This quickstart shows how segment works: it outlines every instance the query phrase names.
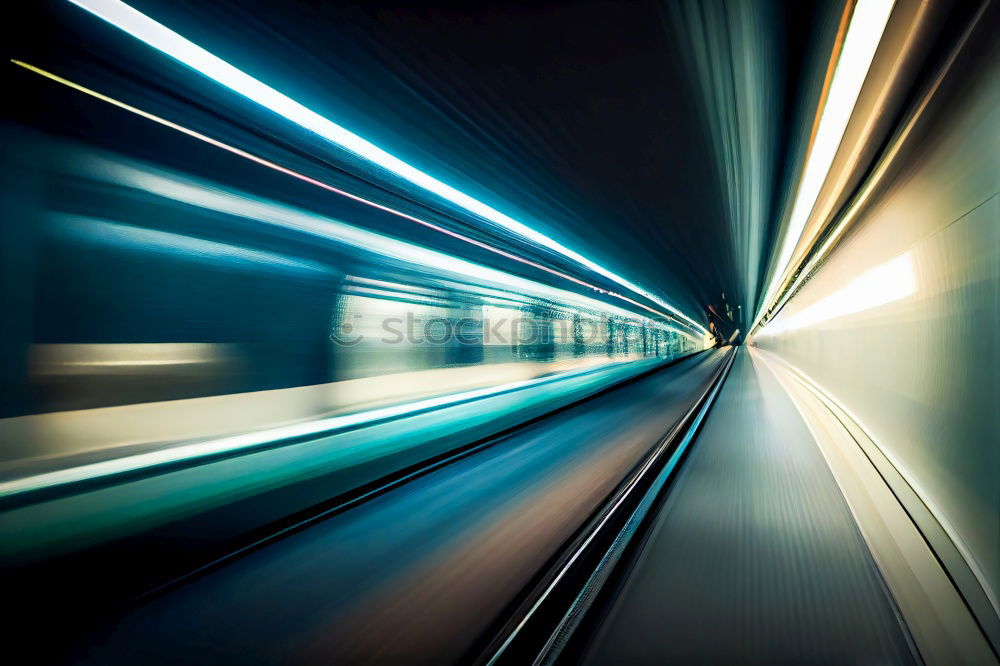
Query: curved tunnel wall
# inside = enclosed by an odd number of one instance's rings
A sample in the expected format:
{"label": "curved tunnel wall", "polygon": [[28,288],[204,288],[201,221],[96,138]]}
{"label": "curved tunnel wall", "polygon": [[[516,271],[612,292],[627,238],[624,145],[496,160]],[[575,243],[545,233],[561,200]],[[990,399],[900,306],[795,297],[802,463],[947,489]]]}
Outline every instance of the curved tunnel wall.
{"label": "curved tunnel wall", "polygon": [[1000,67],[996,47],[969,45],[942,82],[879,187],[844,238],[801,289],[752,341],[796,366],[851,411],[909,481],[961,549],[996,607],[1000,578],[1000,528],[995,517],[1000,501],[1000,403],[998,336],[1000,332],[1000,202],[998,182],[1000,171],[997,99],[1000,94]]}

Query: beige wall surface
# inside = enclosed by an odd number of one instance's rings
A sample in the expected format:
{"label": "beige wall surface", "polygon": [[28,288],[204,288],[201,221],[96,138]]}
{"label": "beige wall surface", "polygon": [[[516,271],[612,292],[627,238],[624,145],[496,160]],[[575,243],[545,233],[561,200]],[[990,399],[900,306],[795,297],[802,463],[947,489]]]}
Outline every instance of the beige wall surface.
{"label": "beige wall surface", "polygon": [[1000,70],[995,46],[959,62],[938,91],[882,183],[844,239],[789,303],[753,338],[753,344],[776,353],[806,373],[857,417],[951,534],[996,605],[1000,581],[1000,393],[1000,304],[1000,198],[998,194],[1000,174]]}

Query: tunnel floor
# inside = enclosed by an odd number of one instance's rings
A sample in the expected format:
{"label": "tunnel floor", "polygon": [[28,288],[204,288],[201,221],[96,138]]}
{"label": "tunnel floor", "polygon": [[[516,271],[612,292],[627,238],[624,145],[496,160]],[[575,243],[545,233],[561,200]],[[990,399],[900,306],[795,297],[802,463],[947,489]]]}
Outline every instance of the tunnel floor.
{"label": "tunnel floor", "polygon": [[878,571],[837,484],[799,413],[770,370],[742,348],[696,445],[669,492],[644,549],[589,652],[586,663],[854,663],[914,663],[913,653]]}

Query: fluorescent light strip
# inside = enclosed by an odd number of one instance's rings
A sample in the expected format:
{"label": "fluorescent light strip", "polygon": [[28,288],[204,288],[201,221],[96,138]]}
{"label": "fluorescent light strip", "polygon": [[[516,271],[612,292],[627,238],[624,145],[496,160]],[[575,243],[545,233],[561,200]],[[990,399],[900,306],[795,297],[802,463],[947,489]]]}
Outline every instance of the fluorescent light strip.
{"label": "fluorescent light strip", "polygon": [[558,253],[646,298],[704,331],[703,327],[676,308],[627,280],[552,239],[474,198],[436,179],[261,82],[119,0],[68,0],[205,76],[300,126],[416,185],[474,214],[524,238]]}
{"label": "fluorescent light strip", "polygon": [[959,54],[989,5],[988,2],[981,5],[978,12],[956,44],[934,80],[889,146],[884,152],[871,175],[866,179],[860,191],[850,204],[847,209],[817,250],[811,252],[809,260],[784,295],[776,307],[781,307],[803,282],[811,276],[813,271],[827,255],[867,202],[890,168],[932,99],[937,92],[946,75],[952,68]]}
{"label": "fluorescent light strip", "polygon": [[803,173],[773,275],[754,326],[758,324],[775,297],[789,267],[789,263],[833,163],[893,7],[895,0],[859,0],[853,11],[848,29],[818,126],[815,139]]}
{"label": "fluorescent light strip", "polygon": [[326,190],[419,224],[513,260],[517,261],[602,293],[609,293],[591,284],[527,259],[518,256],[469,237],[464,236],[446,228],[358,196],[275,163],[130,105],[25,62],[13,59],[12,63],[35,73],[118,107],[259,164]]}
{"label": "fluorescent light strip", "polygon": [[[672,316],[617,293],[608,291],[567,274],[495,247],[419,218],[358,196],[275,163],[130,105],[25,62],[13,59],[12,63],[54,81],[147,119],[284,174],[382,211],[413,222],[507,258],[543,271],[592,290],[621,300],[661,317],[668,318]],[[680,325],[692,326],[685,321],[678,321]],[[694,326],[697,330],[702,331],[701,327]]]}
{"label": "fluorescent light strip", "polygon": [[[262,202],[252,201],[244,196],[224,191],[218,188],[206,188],[198,183],[156,174],[96,157],[91,159],[91,164],[106,174],[114,175],[120,183],[165,197],[230,214],[301,230],[327,237],[393,258],[403,257],[410,261],[434,268],[445,268],[464,278],[475,276],[498,286],[561,303],[570,303],[593,311],[604,312],[627,318],[642,318],[638,314],[576,292],[568,291],[509,274],[429,249],[387,237],[334,220]],[[255,162],[309,183],[379,209],[439,230],[507,257],[542,269],[604,294],[616,297],[662,317],[669,316],[623,296],[602,290],[585,282],[441,228],[417,218],[351,194],[131,106],[24,62],[12,60],[14,64],[114,105]],[[691,333],[663,322],[646,318],[655,327],[692,337]]]}

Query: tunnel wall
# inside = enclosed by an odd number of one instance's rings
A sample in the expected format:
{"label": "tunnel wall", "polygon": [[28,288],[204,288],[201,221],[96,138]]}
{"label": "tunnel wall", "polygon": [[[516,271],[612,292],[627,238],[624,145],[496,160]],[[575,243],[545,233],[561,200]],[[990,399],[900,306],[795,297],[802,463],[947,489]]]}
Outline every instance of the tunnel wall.
{"label": "tunnel wall", "polygon": [[1000,527],[995,516],[1000,502],[1000,416],[1000,356],[996,347],[1000,330],[1000,201],[998,194],[1000,68],[997,47],[974,38],[942,81],[875,192],[846,235],[795,296],[755,337],[752,343],[775,353],[804,372],[854,414],[912,485],[965,556],[996,607],[1000,578]]}

